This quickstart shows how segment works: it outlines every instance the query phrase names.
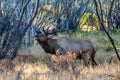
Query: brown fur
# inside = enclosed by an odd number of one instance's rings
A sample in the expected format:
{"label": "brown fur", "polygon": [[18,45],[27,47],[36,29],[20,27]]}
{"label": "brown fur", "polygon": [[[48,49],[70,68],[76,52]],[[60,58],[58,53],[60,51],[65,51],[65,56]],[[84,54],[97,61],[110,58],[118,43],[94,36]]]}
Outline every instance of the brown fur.
{"label": "brown fur", "polygon": [[86,63],[84,64],[87,65],[90,63],[93,65],[96,65],[96,63],[94,59],[97,49],[97,46],[92,42],[88,40],[82,40],[84,39],[78,40],[66,38],[54,39],[42,34],[39,34],[35,36],[37,41],[38,41],[38,42],[42,47],[45,51],[46,52],[52,54],[56,54],[57,50],[58,52],[59,50],[60,54],[65,54],[69,51],[73,51],[71,52],[76,53],[77,56],[76,59],[84,59],[82,60]]}

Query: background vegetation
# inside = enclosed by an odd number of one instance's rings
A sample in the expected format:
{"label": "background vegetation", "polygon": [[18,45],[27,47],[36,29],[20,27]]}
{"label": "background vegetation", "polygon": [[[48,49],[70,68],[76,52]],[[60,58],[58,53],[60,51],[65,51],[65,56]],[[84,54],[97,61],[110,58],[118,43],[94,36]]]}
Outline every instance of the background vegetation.
{"label": "background vegetation", "polygon": [[[58,80],[70,79],[75,80],[79,80],[83,79],[87,80],[102,79],[107,80],[112,79],[119,80],[120,78],[118,73],[120,72],[120,65],[117,57],[116,54],[120,52],[120,1],[118,0],[63,0],[0,0],[0,73],[0,79],[3,80],[15,79],[20,80],[20,79],[25,80],[31,79],[31,80],[35,79],[42,80],[44,79],[49,80],[53,79]],[[69,60],[69,68],[70,68],[67,72],[62,70],[60,67],[61,73],[56,73],[56,74],[50,71],[56,71],[55,69],[55,65],[59,65],[60,66],[60,64],[54,64],[54,60],[51,59],[51,55],[45,53],[37,43],[34,39],[34,37],[32,37],[36,34],[35,30],[37,29],[50,33],[54,32],[56,34],[52,34],[54,38],[67,37],[69,38],[88,39],[96,43],[99,47],[95,59],[97,61],[98,65],[94,70],[92,67],[88,68],[84,68],[84,66],[79,61]],[[75,73],[70,69],[71,65],[73,65],[78,66],[74,69],[76,69]],[[12,69],[11,71],[8,69]],[[108,34],[105,33],[107,32]],[[110,43],[112,42],[113,44]],[[116,49],[117,51],[114,50]]]}

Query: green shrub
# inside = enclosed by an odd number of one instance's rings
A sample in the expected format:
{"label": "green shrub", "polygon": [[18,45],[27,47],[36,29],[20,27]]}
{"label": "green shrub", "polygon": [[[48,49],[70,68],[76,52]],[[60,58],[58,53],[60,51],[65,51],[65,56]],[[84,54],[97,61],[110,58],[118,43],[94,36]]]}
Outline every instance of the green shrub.
{"label": "green shrub", "polygon": [[79,25],[81,29],[84,25],[88,25],[88,28],[89,26],[94,27],[98,30],[100,25],[97,17],[95,14],[87,13],[86,13],[81,17]]}
{"label": "green shrub", "polygon": [[113,47],[111,43],[109,42],[108,41],[105,45],[105,51],[108,52],[113,50]]}

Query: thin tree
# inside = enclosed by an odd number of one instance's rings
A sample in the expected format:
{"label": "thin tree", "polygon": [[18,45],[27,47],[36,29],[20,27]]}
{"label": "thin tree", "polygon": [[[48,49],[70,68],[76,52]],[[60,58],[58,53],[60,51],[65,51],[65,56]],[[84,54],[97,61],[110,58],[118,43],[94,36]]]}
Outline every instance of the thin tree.
{"label": "thin tree", "polygon": [[[6,24],[6,25],[9,29],[8,30],[6,33],[6,35],[4,37],[4,41],[5,41],[7,42],[3,45],[6,47],[2,47],[2,51],[0,53],[0,59],[2,59],[6,58],[10,60],[16,59],[15,58],[17,54],[17,52],[21,45],[22,41],[23,37],[24,39],[25,34],[27,31],[31,26],[33,22],[33,21],[35,18],[38,12],[39,4],[40,0],[36,0],[36,3],[35,8],[31,9],[34,11],[31,11],[31,15],[32,13],[31,17],[29,17],[25,18],[25,14],[28,7],[31,2],[32,4],[32,1],[30,0],[28,0],[24,2],[26,3],[22,4],[21,2],[18,2],[19,3],[15,5],[19,5],[18,4],[20,5],[20,3],[23,5],[21,6],[15,6],[15,8],[7,14],[4,16],[6,16],[6,20],[8,20],[9,24],[10,25]],[[7,39],[6,37],[7,35]]]}
{"label": "thin tree", "polygon": [[[117,50],[113,39],[109,33],[106,29],[104,24],[103,17],[102,19],[98,10],[98,5],[98,4],[96,0],[94,0],[95,7],[97,16],[99,21],[101,25],[101,26],[107,35],[114,49],[117,56],[120,62],[120,59],[119,54]],[[100,1],[98,0],[99,2],[100,3]],[[102,5],[99,5],[99,7],[100,6]],[[101,13],[103,14],[102,11]],[[100,7],[100,9],[101,9],[101,8]]]}

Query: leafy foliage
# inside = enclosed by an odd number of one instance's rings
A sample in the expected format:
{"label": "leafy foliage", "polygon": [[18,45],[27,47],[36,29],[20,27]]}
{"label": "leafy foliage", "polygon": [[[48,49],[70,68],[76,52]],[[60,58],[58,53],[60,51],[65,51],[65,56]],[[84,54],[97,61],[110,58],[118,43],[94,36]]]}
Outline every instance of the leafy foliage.
{"label": "leafy foliage", "polygon": [[87,24],[89,17],[91,14],[89,13],[87,13],[83,15],[80,20],[80,25],[79,23],[80,27],[81,27],[86,24]]}
{"label": "leafy foliage", "polygon": [[88,13],[86,13],[81,17],[79,25],[81,29],[84,25],[93,26],[97,29],[99,29],[99,27],[100,25],[96,15],[94,14]]}

